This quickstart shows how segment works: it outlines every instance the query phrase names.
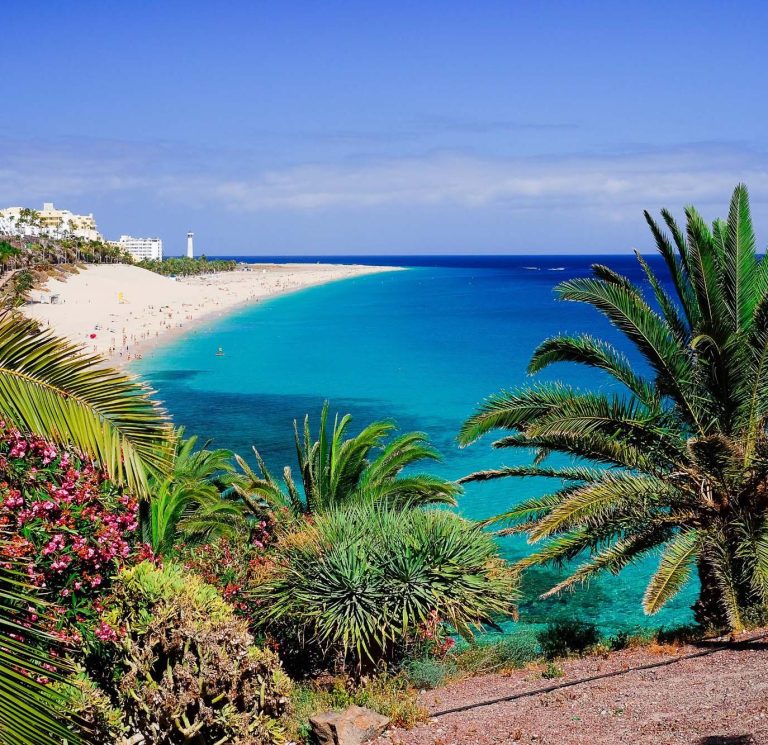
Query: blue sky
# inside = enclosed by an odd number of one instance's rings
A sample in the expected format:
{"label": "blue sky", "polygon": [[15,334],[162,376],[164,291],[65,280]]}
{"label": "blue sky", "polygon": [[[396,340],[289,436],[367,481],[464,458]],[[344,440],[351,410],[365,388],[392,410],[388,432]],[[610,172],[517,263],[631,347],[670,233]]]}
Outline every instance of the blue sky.
{"label": "blue sky", "polygon": [[16,2],[3,2],[0,65],[4,87],[0,124],[0,205],[40,206],[44,200],[77,211],[93,212],[107,238],[126,233],[162,236],[170,253],[181,253],[187,229],[195,230],[198,247],[210,253],[534,253],[621,252],[649,246],[641,210],[695,203],[710,218],[724,212],[731,188],[741,179],[750,186],[757,229],[768,235],[768,86],[767,3],[683,2],[312,2]]}

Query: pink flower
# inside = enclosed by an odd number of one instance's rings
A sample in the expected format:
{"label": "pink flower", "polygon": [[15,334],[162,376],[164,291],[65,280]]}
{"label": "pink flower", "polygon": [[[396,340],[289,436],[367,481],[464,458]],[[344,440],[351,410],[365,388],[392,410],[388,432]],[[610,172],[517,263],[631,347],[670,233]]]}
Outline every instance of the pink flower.
{"label": "pink flower", "polygon": [[103,620],[95,627],[94,632],[95,636],[102,641],[109,642],[114,642],[118,641],[119,637],[118,633],[108,624]]}

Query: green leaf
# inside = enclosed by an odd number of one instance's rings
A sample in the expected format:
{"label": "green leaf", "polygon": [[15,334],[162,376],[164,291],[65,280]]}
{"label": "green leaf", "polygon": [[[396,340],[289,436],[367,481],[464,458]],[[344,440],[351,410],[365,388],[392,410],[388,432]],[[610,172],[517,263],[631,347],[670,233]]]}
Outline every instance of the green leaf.
{"label": "green leaf", "polygon": [[647,615],[652,615],[658,612],[665,603],[681,590],[688,579],[694,562],[698,555],[700,548],[700,536],[698,531],[691,529],[678,534],[668,543],[662,555],[658,569],[652,578],[645,592],[643,600],[643,607]]}
{"label": "green leaf", "polygon": [[97,461],[114,481],[127,485],[137,493],[146,497],[149,475],[166,473],[170,465],[173,435],[167,415],[152,398],[150,390],[127,375],[104,366],[102,358],[84,354],[79,347],[46,331],[39,331],[35,323],[13,314],[0,315],[0,412],[8,425],[27,433],[33,433],[60,444],[73,446]]}

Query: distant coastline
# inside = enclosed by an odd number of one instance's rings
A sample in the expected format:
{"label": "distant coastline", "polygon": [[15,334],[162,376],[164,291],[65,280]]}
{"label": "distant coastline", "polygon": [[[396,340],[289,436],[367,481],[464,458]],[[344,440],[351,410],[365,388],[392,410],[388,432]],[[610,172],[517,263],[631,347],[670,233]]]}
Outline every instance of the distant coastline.
{"label": "distant coastline", "polygon": [[[84,346],[85,351],[106,356],[112,364],[123,367],[151,353],[154,349],[190,332],[198,325],[260,301],[322,284],[380,272],[399,270],[397,266],[364,266],[357,264],[260,263],[236,271],[173,279],[134,266],[121,264],[91,266],[63,279],[50,279],[43,291],[34,294],[37,301],[24,306],[24,313],[60,335]],[[48,302],[55,295],[57,303]]]}

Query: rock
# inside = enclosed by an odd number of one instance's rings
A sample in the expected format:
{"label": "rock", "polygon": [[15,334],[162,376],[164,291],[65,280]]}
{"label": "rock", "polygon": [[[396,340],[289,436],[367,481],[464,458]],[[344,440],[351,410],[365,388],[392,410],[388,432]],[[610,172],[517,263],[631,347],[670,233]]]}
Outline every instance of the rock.
{"label": "rock", "polygon": [[359,745],[382,734],[390,722],[388,718],[364,707],[352,706],[341,712],[326,712],[310,717],[310,723],[318,745]]}
{"label": "rock", "polygon": [[335,730],[335,723],[339,715],[337,712],[325,712],[309,718],[313,733],[318,745],[336,745]]}

